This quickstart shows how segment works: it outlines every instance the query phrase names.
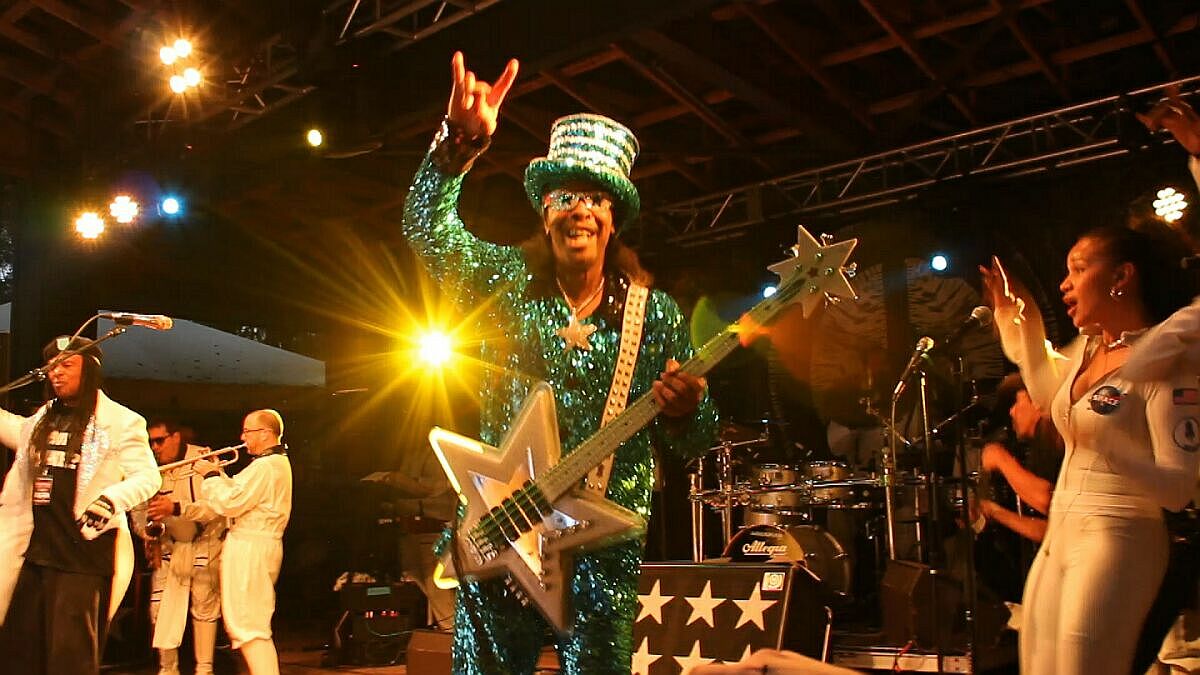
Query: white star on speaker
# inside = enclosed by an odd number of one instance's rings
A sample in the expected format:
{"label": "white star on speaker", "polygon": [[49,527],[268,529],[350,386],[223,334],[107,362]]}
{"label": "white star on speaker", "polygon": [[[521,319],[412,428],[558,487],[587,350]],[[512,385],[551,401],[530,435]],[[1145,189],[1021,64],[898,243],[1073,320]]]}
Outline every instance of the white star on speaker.
{"label": "white star on speaker", "polygon": [[632,665],[631,675],[649,675],[651,665],[665,657],[661,655],[657,655],[649,652],[648,643],[648,637],[644,637],[636,652],[632,656]]}
{"label": "white star on speaker", "polygon": [[769,266],[769,270],[779,275],[782,287],[792,283],[802,284],[796,295],[802,307],[803,316],[809,317],[817,305],[823,302],[826,294],[858,299],[843,267],[857,243],[857,239],[848,239],[825,247],[802,226],[797,226],[797,244],[792,249],[795,256]]}
{"label": "white star on speaker", "polygon": [[711,627],[715,627],[715,621],[713,617],[713,610],[718,606],[727,600],[723,598],[713,598],[711,594],[711,581],[707,581],[699,597],[684,596],[684,598],[693,608],[691,615],[685,625],[689,625],[695,621],[699,620],[703,620]]}
{"label": "white star on speaker", "polygon": [[761,586],[757,583],[749,598],[745,600],[732,599],[742,613],[736,625],[735,629],[747,623],[754,623],[761,630],[765,630],[764,612],[777,603],[775,600],[762,600],[760,591]]}
{"label": "white star on speaker", "polygon": [[676,656],[672,657],[681,668],[681,674],[686,675],[691,668],[712,663],[715,659],[701,656],[701,647],[700,642],[698,639],[694,644],[689,654],[685,656]]}
{"label": "white star on speaker", "polygon": [[660,624],[662,624],[662,607],[670,602],[675,596],[664,596],[660,594],[660,580],[656,580],[649,595],[639,595],[638,597],[641,608],[639,614],[635,620],[636,623],[647,617],[651,617]]}

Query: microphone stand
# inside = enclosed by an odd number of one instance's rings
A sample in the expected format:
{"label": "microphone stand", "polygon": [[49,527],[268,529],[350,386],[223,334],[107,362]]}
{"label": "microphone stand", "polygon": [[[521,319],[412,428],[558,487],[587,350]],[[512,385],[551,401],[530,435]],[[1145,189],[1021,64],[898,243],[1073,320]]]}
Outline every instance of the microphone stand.
{"label": "microphone stand", "polygon": [[[959,494],[960,500],[959,515],[966,527],[968,538],[966,545],[966,572],[964,582],[964,590],[966,598],[965,618],[968,662],[972,673],[977,672],[978,656],[975,648],[979,643],[977,615],[978,599],[976,582],[975,537],[970,527],[971,519],[967,482],[967,458],[964,423],[960,411],[953,424],[953,436],[956,446],[956,454],[961,474],[959,478]],[[952,377],[957,405],[961,408],[965,381],[965,360],[959,352],[953,359]],[[976,393],[972,399],[979,398]]]}
{"label": "microphone stand", "polygon": [[[57,365],[71,356],[84,353],[86,349],[116,337],[126,332],[128,327],[123,325],[115,325],[86,348],[82,349],[67,349],[63,350],[44,365],[33,369],[27,373],[0,387],[0,395],[40,381],[44,381],[48,377],[48,373]],[[68,343],[81,335],[88,325],[97,319],[100,315],[95,315],[89,319],[71,336]]]}

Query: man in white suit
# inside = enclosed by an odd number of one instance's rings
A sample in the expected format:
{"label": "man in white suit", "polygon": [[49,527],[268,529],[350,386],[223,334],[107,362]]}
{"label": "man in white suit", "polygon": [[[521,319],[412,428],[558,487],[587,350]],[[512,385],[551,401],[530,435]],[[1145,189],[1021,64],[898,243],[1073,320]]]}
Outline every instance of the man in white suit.
{"label": "man in white suit", "polygon": [[154,496],[162,483],[148,441],[144,418],[108,398],[100,389],[101,350],[90,339],[60,337],[43,349],[54,398],[28,419],[0,410],[0,442],[18,451],[0,492],[0,653],[5,671],[33,675],[98,673],[106,624],[122,599],[133,568],[133,550],[124,512]]}
{"label": "man in white suit", "polygon": [[274,585],[279,575],[283,553],[282,538],[290,517],[292,502],[292,471],[282,439],[283,420],[277,411],[266,409],[249,413],[243,420],[241,438],[254,461],[233,478],[224,476],[217,466],[204,460],[196,461],[193,468],[204,477],[201,495],[211,509],[228,519],[229,528],[221,559],[220,578],[223,619],[234,648],[240,650],[252,675],[279,675],[278,653],[272,639],[271,621],[275,607]]}

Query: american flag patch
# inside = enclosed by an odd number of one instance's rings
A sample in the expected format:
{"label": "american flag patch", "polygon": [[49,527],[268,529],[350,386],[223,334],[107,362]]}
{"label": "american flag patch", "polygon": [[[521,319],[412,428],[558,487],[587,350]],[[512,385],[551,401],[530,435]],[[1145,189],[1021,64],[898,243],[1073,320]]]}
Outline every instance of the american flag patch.
{"label": "american flag patch", "polygon": [[1195,405],[1200,403],[1200,389],[1194,388],[1178,388],[1173,390],[1173,403],[1176,405]]}

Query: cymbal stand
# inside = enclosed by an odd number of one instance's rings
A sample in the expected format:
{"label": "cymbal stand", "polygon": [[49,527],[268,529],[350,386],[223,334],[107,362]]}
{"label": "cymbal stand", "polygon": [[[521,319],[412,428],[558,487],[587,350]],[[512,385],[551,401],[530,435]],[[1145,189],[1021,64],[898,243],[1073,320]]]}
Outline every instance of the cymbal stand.
{"label": "cymbal stand", "polygon": [[697,471],[689,473],[692,538],[692,554],[693,562],[702,562],[704,558],[704,531],[703,522],[704,504],[700,495],[703,483],[704,467],[703,461],[697,460]]}
{"label": "cymbal stand", "polygon": [[730,442],[723,442],[717,455],[718,469],[718,485],[720,489],[722,500],[720,511],[723,538],[722,545],[722,551],[732,538],[733,520],[733,507],[735,482],[733,475],[733,449],[735,444]]}

